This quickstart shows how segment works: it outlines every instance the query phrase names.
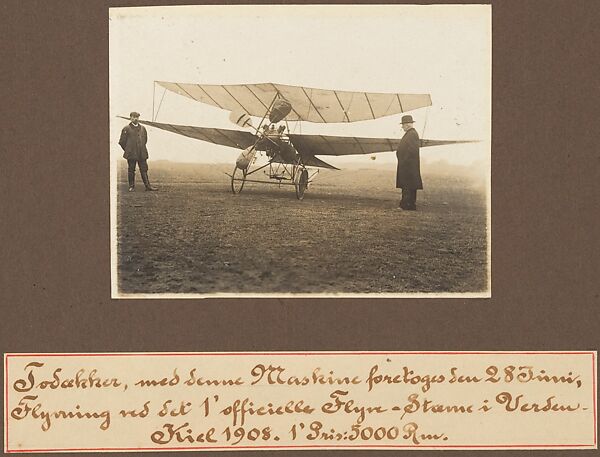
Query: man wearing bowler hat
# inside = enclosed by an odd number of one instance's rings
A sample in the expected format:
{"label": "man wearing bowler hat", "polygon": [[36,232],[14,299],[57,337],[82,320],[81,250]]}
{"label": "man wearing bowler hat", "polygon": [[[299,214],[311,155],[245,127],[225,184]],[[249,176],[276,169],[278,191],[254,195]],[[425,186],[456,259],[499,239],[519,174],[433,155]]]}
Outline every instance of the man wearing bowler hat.
{"label": "man wearing bowler hat", "polygon": [[397,167],[396,188],[402,188],[402,197],[400,203],[399,208],[405,210],[416,210],[416,206],[417,190],[423,188],[420,172],[420,157],[419,155],[420,141],[417,131],[413,128],[414,121],[411,115],[404,115],[401,120],[402,129],[405,133],[400,142],[397,149],[396,154],[398,162]]}
{"label": "man wearing bowler hat", "polygon": [[128,161],[128,174],[129,192],[135,191],[135,177],[136,163],[139,167],[140,173],[143,182],[147,191],[156,191],[157,189],[150,184],[148,176],[148,164],[147,166],[148,153],[146,145],[147,141],[147,133],[145,127],[139,124],[139,120],[140,114],[136,112],[130,112],[130,123],[122,129],[120,137],[119,144],[124,151],[123,157]]}

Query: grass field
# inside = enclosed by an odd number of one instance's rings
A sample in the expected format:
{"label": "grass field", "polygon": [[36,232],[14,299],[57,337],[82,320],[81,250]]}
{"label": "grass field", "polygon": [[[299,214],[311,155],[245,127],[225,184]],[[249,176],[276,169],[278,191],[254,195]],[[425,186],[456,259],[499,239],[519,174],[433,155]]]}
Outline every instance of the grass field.
{"label": "grass field", "polygon": [[247,183],[241,195],[232,195],[227,175],[232,166],[151,162],[150,178],[160,191],[145,193],[137,175],[137,192],[128,194],[125,164],[119,163],[117,203],[118,285],[121,294],[142,293],[361,293],[482,292],[488,290],[487,277],[486,197],[483,183],[460,173],[446,174],[422,172],[426,190],[419,192],[418,212],[397,211],[400,191],[394,188],[395,167],[353,168],[337,171],[321,171],[301,202],[296,199],[293,187],[281,187]]}

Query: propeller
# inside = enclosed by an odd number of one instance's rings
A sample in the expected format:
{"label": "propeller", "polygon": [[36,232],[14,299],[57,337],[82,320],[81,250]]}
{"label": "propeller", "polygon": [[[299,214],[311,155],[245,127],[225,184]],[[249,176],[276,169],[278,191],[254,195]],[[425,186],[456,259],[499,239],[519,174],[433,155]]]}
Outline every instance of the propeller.
{"label": "propeller", "polygon": [[229,116],[229,120],[233,123],[241,127],[253,127],[252,120],[248,114],[244,112],[240,112],[232,111]]}
{"label": "propeller", "polygon": [[246,128],[251,128],[254,132],[256,136],[256,140],[253,146],[254,149],[257,144],[261,139],[266,138],[270,141],[275,145],[277,145],[273,140],[273,139],[266,135],[253,125],[250,115],[245,112],[239,111],[232,111],[229,116],[229,120],[233,123],[241,127]]}

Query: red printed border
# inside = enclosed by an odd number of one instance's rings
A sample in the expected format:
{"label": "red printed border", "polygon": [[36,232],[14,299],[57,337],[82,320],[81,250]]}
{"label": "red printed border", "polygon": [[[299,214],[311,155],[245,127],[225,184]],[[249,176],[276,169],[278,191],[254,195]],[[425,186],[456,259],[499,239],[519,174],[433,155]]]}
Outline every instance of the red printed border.
{"label": "red printed border", "polygon": [[[424,449],[522,449],[567,448],[597,448],[596,362],[594,351],[565,351],[559,352],[547,351],[531,352],[509,351],[505,352],[497,351],[432,351],[414,352],[392,351],[380,352],[376,351],[338,352],[324,352],[216,352],[206,353],[200,352],[178,353],[49,353],[31,353],[5,354],[5,395],[4,399],[5,407],[5,438],[4,449],[6,453],[64,452],[125,451],[151,451],[156,452],[177,450],[182,451],[213,450],[271,450],[334,449]],[[290,356],[303,356],[312,355],[317,356],[374,355],[514,355],[592,355],[592,381],[594,424],[594,444],[500,445],[434,445],[428,446],[410,445],[320,445],[284,446],[214,446],[192,447],[146,448],[88,448],[24,449],[12,450],[8,449],[8,357],[115,357],[166,356],[170,357],[187,356],[254,356],[267,355]]]}

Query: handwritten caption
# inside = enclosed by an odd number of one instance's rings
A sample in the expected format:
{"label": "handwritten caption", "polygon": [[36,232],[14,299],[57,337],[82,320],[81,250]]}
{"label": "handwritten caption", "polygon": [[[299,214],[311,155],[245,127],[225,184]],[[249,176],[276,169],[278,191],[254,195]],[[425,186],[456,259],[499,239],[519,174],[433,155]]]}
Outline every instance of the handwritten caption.
{"label": "handwritten caption", "polygon": [[227,353],[169,354],[5,355],[6,451],[62,450],[74,452],[100,450],[196,450],[320,448],[464,448],[541,447],[596,448],[595,353],[541,353],[310,353],[235,354]]}

